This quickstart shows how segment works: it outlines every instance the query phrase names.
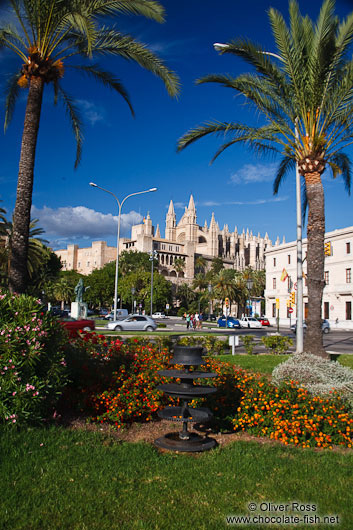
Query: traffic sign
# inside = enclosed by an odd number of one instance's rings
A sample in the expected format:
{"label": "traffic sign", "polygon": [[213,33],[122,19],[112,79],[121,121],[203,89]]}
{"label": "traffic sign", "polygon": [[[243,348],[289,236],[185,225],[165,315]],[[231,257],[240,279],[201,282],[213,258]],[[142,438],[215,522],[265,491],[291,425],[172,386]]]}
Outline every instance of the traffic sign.
{"label": "traffic sign", "polygon": [[294,310],[291,306],[289,309],[288,307],[288,312],[291,313],[293,313]]}

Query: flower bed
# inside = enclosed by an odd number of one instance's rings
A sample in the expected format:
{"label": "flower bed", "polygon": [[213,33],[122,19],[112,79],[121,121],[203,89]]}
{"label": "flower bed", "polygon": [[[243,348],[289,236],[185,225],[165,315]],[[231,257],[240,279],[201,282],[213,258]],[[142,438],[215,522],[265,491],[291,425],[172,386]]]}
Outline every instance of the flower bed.
{"label": "flower bed", "polygon": [[[327,399],[313,395],[293,382],[288,382],[277,388],[266,377],[205,357],[206,369],[217,373],[218,377],[211,381],[202,380],[202,384],[214,384],[219,390],[202,402],[213,411],[219,429],[243,430],[258,436],[265,436],[289,444],[299,445],[303,447],[317,447],[330,448],[334,445],[352,447],[353,416],[347,403],[334,393]],[[167,348],[158,348],[145,341],[131,340],[124,344],[120,339],[108,342],[106,338],[92,333],[84,333],[82,337],[71,341],[76,357],[67,359],[75,393],[74,398],[82,411],[88,413],[92,421],[113,423],[117,428],[136,421],[149,421],[157,416],[158,409],[174,402],[155,387],[166,379],[158,376],[158,370],[167,368],[170,355]],[[200,400],[195,400],[193,404],[200,404]]]}
{"label": "flower bed", "polygon": [[118,428],[125,424],[137,421],[149,421],[166,401],[164,394],[156,388],[161,379],[157,372],[168,365],[169,351],[164,348],[160,349],[143,340],[132,339],[124,343],[118,338],[109,342],[104,336],[93,333],[83,332],[82,336],[72,339],[67,358],[70,377],[72,382],[64,396],[64,401],[76,406],[82,412],[89,414],[91,421],[105,422],[112,423]]}

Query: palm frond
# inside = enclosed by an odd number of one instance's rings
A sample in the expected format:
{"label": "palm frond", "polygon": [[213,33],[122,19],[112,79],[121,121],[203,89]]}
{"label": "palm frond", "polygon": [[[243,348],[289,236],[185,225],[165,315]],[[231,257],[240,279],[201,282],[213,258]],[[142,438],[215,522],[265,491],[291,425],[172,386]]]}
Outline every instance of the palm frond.
{"label": "palm frond", "polygon": [[75,167],[76,169],[81,159],[82,153],[82,145],[83,141],[82,128],[82,122],[80,118],[78,109],[74,103],[72,99],[62,88],[59,83],[56,84],[57,95],[62,99],[67,113],[70,119],[72,128],[76,141],[76,152]]}
{"label": "palm frond", "polygon": [[284,181],[287,175],[289,170],[291,170],[296,167],[294,166],[296,165],[295,160],[292,156],[287,155],[282,158],[280,162],[279,166],[277,170],[276,175],[273,186],[273,192],[275,196],[278,192],[280,186]]}
{"label": "palm frond", "polygon": [[115,91],[121,95],[128,105],[133,116],[135,115],[129,96],[125,88],[122,83],[118,79],[114,78],[111,73],[100,69],[98,65],[94,65],[88,66],[80,65],[82,66],[71,66],[71,68],[75,69],[95,78],[98,81],[102,83],[109,88]]}
{"label": "palm frond", "polygon": [[[334,155],[328,162],[333,172],[334,179],[338,174],[341,174],[343,179],[344,185],[347,192],[350,196],[352,178],[351,171],[351,162],[349,156],[341,152]],[[334,168],[332,164],[335,164],[336,168]],[[337,173],[337,168],[339,170]]]}
{"label": "palm frond", "polygon": [[118,0],[114,1],[110,0],[93,0],[88,3],[87,9],[90,14],[103,15],[113,15],[118,13],[125,14],[139,15],[161,23],[165,21],[165,11],[163,7],[159,2],[142,0]]}
{"label": "palm frond", "polygon": [[[99,34],[92,48],[92,53],[99,55],[116,55],[128,60],[134,61],[144,68],[163,80],[169,95],[173,96],[177,96],[179,92],[179,77],[165,65],[163,61],[146,46],[127,35],[121,33],[112,29],[103,29]],[[87,53],[87,49],[82,41],[80,49],[82,53]]]}
{"label": "palm frond", "polygon": [[4,130],[5,132],[11,121],[14,111],[17,99],[19,95],[20,89],[18,82],[19,78],[21,77],[21,73],[17,72],[8,80],[6,94],[5,116],[4,125]]}

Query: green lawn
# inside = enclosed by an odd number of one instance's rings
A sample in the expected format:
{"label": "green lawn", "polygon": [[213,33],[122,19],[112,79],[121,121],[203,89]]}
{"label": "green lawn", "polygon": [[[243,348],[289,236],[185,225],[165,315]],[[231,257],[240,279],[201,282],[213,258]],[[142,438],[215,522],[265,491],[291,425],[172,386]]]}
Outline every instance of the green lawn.
{"label": "green lawn", "polygon": [[[256,355],[221,355],[214,358],[219,360],[240,366],[242,368],[264,373],[272,373],[273,369],[280,363],[289,358],[289,355],[274,355],[270,354]],[[353,355],[342,355],[337,359],[342,365],[347,366],[353,369]]]}
{"label": "green lawn", "polygon": [[[294,502],[317,506],[310,516],[339,515],[339,529],[353,529],[352,503],[353,499],[352,477],[353,455],[351,451],[338,452],[306,450],[272,444],[238,441],[226,447],[198,455],[160,453],[151,445],[120,443],[104,434],[53,427],[48,429],[34,429],[21,432],[2,430],[0,440],[0,498],[1,528],[15,530],[47,530],[176,529],[218,530],[226,527],[226,515],[249,515],[248,503],[290,504]],[[246,525],[245,528],[268,528],[262,525]],[[259,515],[266,516],[279,514],[260,511]],[[305,512],[295,512],[301,518]],[[310,528],[307,523],[300,528]],[[319,528],[330,528],[326,524]],[[283,527],[275,524],[272,528]]]}

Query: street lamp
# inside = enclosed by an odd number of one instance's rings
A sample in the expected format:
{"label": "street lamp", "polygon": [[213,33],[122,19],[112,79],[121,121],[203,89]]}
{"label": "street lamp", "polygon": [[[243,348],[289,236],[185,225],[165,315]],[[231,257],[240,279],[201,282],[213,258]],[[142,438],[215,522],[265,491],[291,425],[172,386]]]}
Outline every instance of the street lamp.
{"label": "street lamp", "polygon": [[213,313],[212,300],[212,285],[210,282],[208,285],[208,289],[210,301],[210,315],[214,314]]}
{"label": "street lamp", "polygon": [[[301,184],[298,163],[296,160],[296,218],[297,228],[296,232],[297,236],[297,320],[296,343],[296,353],[303,353],[303,292],[302,251],[302,221],[301,198]],[[228,44],[218,43],[214,43],[213,46],[215,50],[221,53],[224,50],[230,47]],[[270,52],[258,50],[260,54],[271,56],[283,62],[284,62],[283,58],[280,55]],[[295,119],[295,133],[296,139],[297,141],[299,136],[298,123],[298,118]],[[277,324],[279,327],[279,318]]]}
{"label": "street lamp", "polygon": [[150,315],[152,318],[153,310],[153,284],[154,264],[154,260],[157,256],[158,254],[156,250],[154,250],[150,252],[150,256],[149,260],[151,261],[151,296],[150,311]]}
{"label": "street lamp", "polygon": [[246,284],[248,292],[248,316],[250,316],[250,312],[251,298],[251,290],[253,286],[254,281],[250,278],[248,278]]}
{"label": "street lamp", "polygon": [[135,313],[135,302],[134,297],[136,290],[133,286],[131,289],[132,299],[132,313]]}
{"label": "street lamp", "polygon": [[114,193],[104,188],[103,188],[92,182],[88,184],[93,187],[98,188],[108,193],[114,197],[118,205],[118,217],[117,240],[117,245],[116,264],[115,279],[114,302],[114,320],[116,320],[117,310],[117,300],[118,286],[119,264],[119,249],[120,231],[121,213],[122,207],[125,201],[132,196],[157,191],[157,188],[151,188],[147,190],[132,193],[128,195],[120,202]]}

